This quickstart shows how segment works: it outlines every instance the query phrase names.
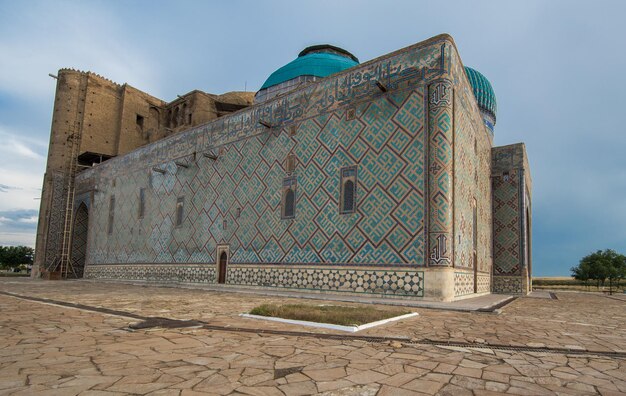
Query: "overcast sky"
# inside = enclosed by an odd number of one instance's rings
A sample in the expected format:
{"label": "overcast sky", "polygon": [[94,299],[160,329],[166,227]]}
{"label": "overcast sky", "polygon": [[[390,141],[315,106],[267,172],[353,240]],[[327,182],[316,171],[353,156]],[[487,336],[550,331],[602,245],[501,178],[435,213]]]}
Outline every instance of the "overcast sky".
{"label": "overcast sky", "polygon": [[129,84],[167,101],[194,89],[215,93],[246,89],[256,91],[271,72],[296,57],[300,50],[312,44],[329,43],[343,47],[365,61],[445,32],[453,35],[464,63],[482,72],[493,84],[498,100],[498,116],[495,137],[496,146],[525,141],[529,155],[533,184],[533,270],[537,276],[566,275],[582,256],[598,249],[612,248],[626,254],[626,134],[624,123],[626,76],[625,1],[400,1],[116,1],[26,1],[0,0],[0,245],[19,244],[34,245],[40,191],[45,165],[56,81],[47,75],[65,67],[94,71],[114,81]]}

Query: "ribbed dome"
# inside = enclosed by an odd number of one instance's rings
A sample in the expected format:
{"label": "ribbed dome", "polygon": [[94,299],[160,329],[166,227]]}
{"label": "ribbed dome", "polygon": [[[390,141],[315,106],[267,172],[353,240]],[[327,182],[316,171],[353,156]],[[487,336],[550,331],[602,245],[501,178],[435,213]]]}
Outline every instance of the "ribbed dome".
{"label": "ribbed dome", "polygon": [[[480,109],[489,115],[493,118],[493,124],[495,124],[497,113],[497,103],[495,94],[491,84],[487,78],[479,72],[469,67],[465,67],[465,71]],[[493,126],[491,126],[492,130]]]}
{"label": "ribbed dome", "polygon": [[313,76],[322,78],[349,68],[359,64],[358,59],[348,52],[340,48],[329,45],[316,45],[318,46],[309,47],[302,51],[296,59],[272,73],[262,86],[261,90],[274,86],[301,76]]}

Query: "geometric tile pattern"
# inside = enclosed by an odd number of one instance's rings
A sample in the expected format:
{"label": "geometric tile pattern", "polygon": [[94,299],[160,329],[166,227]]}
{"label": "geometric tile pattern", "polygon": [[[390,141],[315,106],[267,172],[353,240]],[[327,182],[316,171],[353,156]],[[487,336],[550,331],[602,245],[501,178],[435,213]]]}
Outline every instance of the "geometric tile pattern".
{"label": "geometric tile pattern", "polygon": [[512,294],[518,294],[522,292],[523,288],[522,277],[518,276],[508,277],[510,276],[493,276],[493,284],[492,291],[493,293]]}
{"label": "geometric tile pattern", "polygon": [[520,242],[520,231],[519,186],[519,178],[516,170],[512,170],[508,172],[508,176],[493,176],[493,201],[494,253],[494,275],[521,275]]}
{"label": "geometric tile pattern", "polygon": [[130,265],[92,265],[85,267],[85,279],[114,279],[169,283],[173,282],[190,283],[216,283],[216,274],[214,266],[205,264],[201,265],[149,265],[134,264]]}
{"label": "geometric tile pattern", "polygon": [[455,296],[461,296],[475,293],[474,292],[474,274],[465,272],[454,272],[454,286]]}
{"label": "geometric tile pattern", "polygon": [[[218,243],[230,245],[230,264],[313,264],[411,266],[424,266],[424,99],[422,86],[410,90],[394,93],[392,97],[379,96],[356,106],[356,117],[348,121],[344,109],[302,121],[293,136],[285,128],[278,133],[255,136],[219,147],[219,159],[215,161],[200,156],[179,158],[176,162],[188,164],[186,168],[169,161],[160,165],[165,174],[143,169],[118,172],[116,185],[108,190],[116,196],[114,229],[110,236],[96,230],[89,260],[94,264],[137,263],[207,263],[215,261],[215,249]],[[286,175],[285,159],[292,152],[297,159],[292,175],[298,179],[295,219],[280,219],[281,182]],[[356,213],[340,215],[339,210],[341,167],[358,165]],[[174,226],[177,197],[184,197],[184,218],[181,226]],[[138,218],[140,188],[144,188],[145,216]],[[95,210],[96,224],[107,224],[101,210]],[[96,196],[96,207],[107,207],[102,194]]]}
{"label": "geometric tile pattern", "polygon": [[297,268],[241,266],[230,266],[228,270],[227,283],[232,285],[253,286],[259,286],[305,290],[323,290],[339,292],[367,293],[401,295],[420,297],[424,296],[424,274],[420,271],[409,271],[364,270],[356,269],[328,268],[313,267],[309,268]]}
{"label": "geometric tile pattern", "polygon": [[63,242],[63,231],[65,219],[65,205],[68,192],[67,187],[67,177],[62,171],[54,171],[51,175],[51,183],[52,191],[49,205],[49,218],[47,222],[48,228],[45,245],[45,254],[44,265],[46,270],[51,271],[56,271],[60,259]]}
{"label": "geometric tile pattern", "polygon": [[71,258],[72,264],[71,271],[68,271],[68,278],[82,278],[85,264],[85,259],[87,246],[88,224],[88,210],[85,204],[81,203],[78,207],[74,216],[74,222],[72,234],[72,245]]}
{"label": "geometric tile pattern", "polygon": [[477,277],[477,292],[480,293],[486,293],[491,291],[491,275],[489,274],[479,274]]}

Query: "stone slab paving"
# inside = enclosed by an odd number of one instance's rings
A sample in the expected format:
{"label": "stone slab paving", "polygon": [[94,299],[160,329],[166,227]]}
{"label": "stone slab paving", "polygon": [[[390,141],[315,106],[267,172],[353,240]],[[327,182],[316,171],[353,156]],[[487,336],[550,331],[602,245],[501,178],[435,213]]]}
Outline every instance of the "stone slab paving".
{"label": "stone slab paving", "polygon": [[[514,296],[499,294],[485,294],[477,297],[467,298],[451,302],[433,301],[394,296],[381,296],[365,294],[335,293],[327,293],[265,288],[230,286],[218,285],[181,284],[174,286],[165,284],[128,281],[124,282],[113,282],[118,284],[123,283],[135,286],[142,286],[147,285],[161,287],[174,287],[192,289],[199,289],[208,291],[279,297],[342,302],[355,302],[369,304],[378,304],[422,308],[430,308],[459,311],[473,311],[490,309],[509,300]],[[545,292],[544,298],[550,298],[549,293]],[[88,282],[101,283],[104,282],[92,280]]]}
{"label": "stone slab paving", "polygon": [[[503,308],[501,315],[472,312],[458,312],[418,309],[420,317],[366,331],[365,335],[377,335],[483,343],[482,348],[446,347],[396,342],[371,342],[355,339],[327,339],[315,334],[303,335],[260,334],[254,332],[216,331],[199,328],[128,330],[129,318],[46,304],[0,295],[0,394],[23,395],[104,395],[129,394],[174,395],[216,394],[283,395],[316,394],[338,395],[359,394],[401,395],[406,394],[487,395],[504,393],[529,395],[556,394],[580,395],[593,394],[611,395],[626,394],[626,359],[610,356],[534,352],[490,348],[489,344],[565,346],[569,344],[590,350],[620,351],[625,349],[626,306],[623,301],[578,293],[563,293],[558,300],[522,298]],[[202,320],[213,325],[264,329],[310,331],[295,326],[244,320],[236,316],[263,302],[294,302],[287,298],[242,295],[194,290],[80,282],[0,281],[0,291],[109,308],[147,316]]]}

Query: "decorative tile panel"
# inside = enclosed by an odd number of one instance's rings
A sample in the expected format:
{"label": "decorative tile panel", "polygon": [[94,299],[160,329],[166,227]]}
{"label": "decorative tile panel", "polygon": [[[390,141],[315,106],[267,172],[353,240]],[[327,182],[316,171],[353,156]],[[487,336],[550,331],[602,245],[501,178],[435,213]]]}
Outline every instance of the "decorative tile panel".
{"label": "decorative tile panel", "polygon": [[227,273],[227,283],[233,285],[270,287],[305,290],[322,290],[338,292],[346,292],[401,295],[405,296],[424,297],[424,274],[420,271],[394,271],[363,269],[323,268],[319,267],[307,268],[298,268],[243,266],[230,266]]}
{"label": "decorative tile panel", "polygon": [[474,293],[474,274],[465,272],[454,272],[454,286],[455,296],[462,296]]}
{"label": "decorative tile panel", "polygon": [[493,293],[510,294],[518,294],[522,293],[523,288],[522,279],[520,276],[516,276],[512,277],[508,276],[493,276],[493,286],[492,291]]}
{"label": "decorative tile panel", "polygon": [[216,273],[214,264],[180,265],[166,265],[162,264],[156,265],[134,264],[130,265],[90,265],[85,268],[85,279],[112,279],[155,282],[207,283],[216,283]]}
{"label": "decorative tile panel", "polygon": [[487,293],[491,291],[491,276],[488,272],[487,274],[478,274],[477,279],[477,292],[480,293]]}
{"label": "decorative tile panel", "polygon": [[519,181],[517,171],[511,170],[505,175],[493,176],[493,195],[494,251],[494,275],[521,275],[520,238],[520,232]]}

